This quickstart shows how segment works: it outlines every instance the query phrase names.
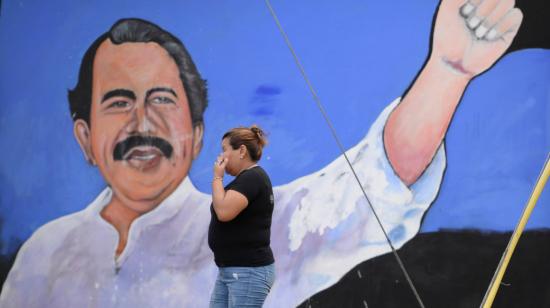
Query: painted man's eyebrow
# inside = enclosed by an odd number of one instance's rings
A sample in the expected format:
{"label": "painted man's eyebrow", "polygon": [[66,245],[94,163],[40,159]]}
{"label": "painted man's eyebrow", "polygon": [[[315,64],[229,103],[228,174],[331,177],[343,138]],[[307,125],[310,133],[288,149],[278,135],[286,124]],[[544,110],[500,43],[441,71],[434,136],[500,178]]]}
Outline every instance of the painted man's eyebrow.
{"label": "painted man's eyebrow", "polygon": [[108,92],[103,96],[101,103],[102,103],[109,99],[113,97],[118,97],[118,96],[130,98],[130,99],[135,100],[136,98],[135,94],[130,90],[124,89],[116,89]]}
{"label": "painted man's eyebrow", "polygon": [[170,88],[164,87],[158,87],[150,89],[146,93],[146,99],[148,99],[150,95],[156,92],[166,92],[170,93],[177,98],[179,98],[178,97],[174,90]]}

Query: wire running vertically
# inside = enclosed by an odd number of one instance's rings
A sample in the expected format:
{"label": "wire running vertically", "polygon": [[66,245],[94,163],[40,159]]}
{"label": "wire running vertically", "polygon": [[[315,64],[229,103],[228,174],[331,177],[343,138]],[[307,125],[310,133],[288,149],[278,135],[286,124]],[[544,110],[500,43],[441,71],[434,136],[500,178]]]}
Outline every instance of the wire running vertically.
{"label": "wire running vertically", "polygon": [[328,126],[329,126],[331,133],[354,176],[361,190],[385,237],[385,238],[389,245],[409,285],[413,292],[420,307],[425,308],[425,307],[408,273],[402,261],[392,243],[381,221],[369,199],[360,180],[355,171],[337,134],[318,96],[305,71],[297,55],[272,6],[271,5],[270,0],[264,0],[280,32],[284,39],[287,46],[291,52],[297,66],[312,95],[315,102]]}

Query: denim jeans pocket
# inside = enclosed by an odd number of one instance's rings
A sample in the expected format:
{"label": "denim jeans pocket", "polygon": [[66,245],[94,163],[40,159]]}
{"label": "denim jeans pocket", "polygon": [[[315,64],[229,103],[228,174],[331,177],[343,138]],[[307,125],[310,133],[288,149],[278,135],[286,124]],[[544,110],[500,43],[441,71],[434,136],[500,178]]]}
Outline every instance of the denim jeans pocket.
{"label": "denim jeans pocket", "polygon": [[252,272],[251,268],[245,267],[227,267],[222,269],[223,275],[224,280],[232,281],[245,280],[250,278],[252,273]]}

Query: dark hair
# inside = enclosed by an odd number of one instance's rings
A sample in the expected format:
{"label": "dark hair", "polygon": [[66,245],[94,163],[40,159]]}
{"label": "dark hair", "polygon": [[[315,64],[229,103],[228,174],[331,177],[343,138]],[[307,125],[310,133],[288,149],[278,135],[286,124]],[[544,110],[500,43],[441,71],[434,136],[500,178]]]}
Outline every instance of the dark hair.
{"label": "dark hair", "polygon": [[223,135],[222,140],[228,138],[230,146],[234,149],[238,149],[241,145],[245,145],[248,151],[252,161],[256,162],[260,160],[262,155],[262,150],[265,145],[267,145],[267,139],[262,129],[256,125],[252,125],[250,128],[244,127],[240,127],[234,128],[228,131]]}
{"label": "dark hair", "polygon": [[166,50],[175,62],[179,70],[179,75],[186,93],[190,108],[193,126],[203,122],[203,113],[207,106],[207,93],[206,80],[202,79],[192,59],[181,41],[170,33],[150,22],[140,19],[121,19],[114,24],[108,32],[101,35],[93,42],[84,55],[81,63],[78,82],[74,89],[68,91],[69,104],[71,116],[75,122],[78,119],[84,119],[90,126],[91,95],[92,91],[93,65],[94,60],[97,50],[101,44],[108,39],[114,44],[131,43],[145,43],[152,42],[156,43]]}

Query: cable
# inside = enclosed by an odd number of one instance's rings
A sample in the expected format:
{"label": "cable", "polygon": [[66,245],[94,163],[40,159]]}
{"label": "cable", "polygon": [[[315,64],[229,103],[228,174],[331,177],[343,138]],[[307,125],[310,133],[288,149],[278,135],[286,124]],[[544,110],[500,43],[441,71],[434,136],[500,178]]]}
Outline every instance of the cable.
{"label": "cable", "polygon": [[269,0],[264,0],[280,32],[284,39],[287,46],[292,54],[296,64],[299,69],[301,74],[309,88],[315,102],[327,124],[339,148],[354,176],[378,223],[398,263],[416,298],[421,308],[425,307],[407,271],[384,228],[380,219],[370,201],[351,163],[329,118],[321,102],[302,65],[293,47],[280,22]]}

